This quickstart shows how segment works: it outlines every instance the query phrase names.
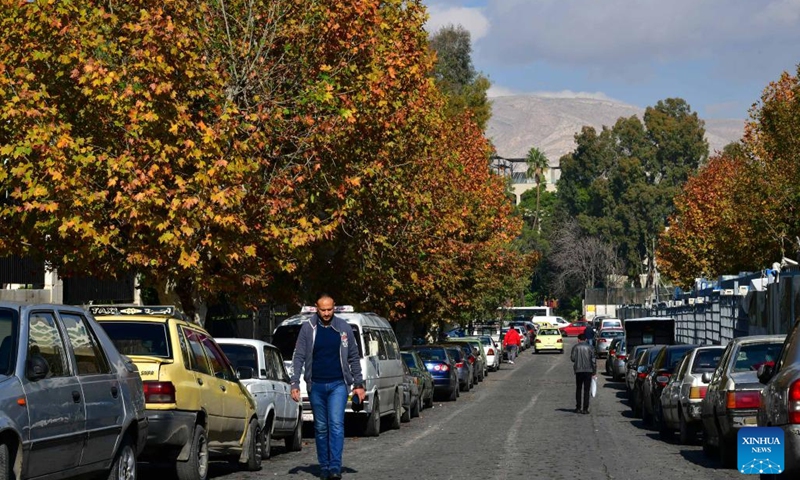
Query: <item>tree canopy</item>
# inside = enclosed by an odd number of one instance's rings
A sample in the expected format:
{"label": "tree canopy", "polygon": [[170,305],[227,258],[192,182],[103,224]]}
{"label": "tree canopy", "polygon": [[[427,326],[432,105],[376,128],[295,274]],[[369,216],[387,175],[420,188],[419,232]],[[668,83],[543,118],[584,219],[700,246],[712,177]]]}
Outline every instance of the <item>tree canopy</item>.
{"label": "tree canopy", "polygon": [[349,301],[399,318],[410,305],[424,305],[427,312],[454,314],[504,294],[511,279],[530,267],[530,259],[512,255],[509,246],[521,227],[505,203],[500,181],[488,171],[488,145],[470,115],[444,115],[446,101],[429,80],[433,64],[424,27],[425,11],[420,1],[185,0],[112,2],[0,0],[0,180],[0,252],[41,257],[62,274],[87,273],[102,277],[137,271],[163,295],[174,293],[188,314],[221,295],[251,306],[267,301],[304,302],[315,289],[338,285]]}

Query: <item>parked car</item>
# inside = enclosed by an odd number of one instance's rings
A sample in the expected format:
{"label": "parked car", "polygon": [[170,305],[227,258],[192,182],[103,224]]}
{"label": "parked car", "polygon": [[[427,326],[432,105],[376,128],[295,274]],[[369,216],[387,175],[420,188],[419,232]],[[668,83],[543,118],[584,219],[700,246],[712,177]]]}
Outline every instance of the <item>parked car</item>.
{"label": "parked car", "polygon": [[798,478],[800,472],[800,321],[797,321],[789,332],[782,347],[781,353],[774,365],[765,364],[759,368],[758,374],[760,382],[766,385],[761,391],[760,402],[757,415],[757,424],[761,427],[773,427],[780,428],[784,433],[784,476],[788,478]]}
{"label": "parked car", "polygon": [[451,341],[447,342],[457,344],[461,351],[463,360],[469,363],[471,368],[470,368],[472,375],[472,386],[476,385],[483,379],[481,377],[483,370],[482,362],[473,346],[465,342],[456,342]]}
{"label": "parked car", "polygon": [[670,345],[662,348],[654,360],[651,370],[645,378],[642,386],[643,400],[643,420],[647,423],[652,422],[663,436],[667,436],[672,431],[663,427],[663,417],[661,401],[661,394],[681,359],[685,354],[699,345]]}
{"label": "parked car", "polygon": [[143,383],[149,427],[149,432],[143,458],[174,463],[179,480],[205,480],[208,472],[208,460],[213,457],[236,458],[248,471],[261,469],[262,449],[259,439],[259,423],[254,400],[240,380],[248,379],[249,369],[236,372],[218,345],[207,331],[194,322],[187,320],[173,306],[93,306],[89,309],[122,354],[127,355],[138,367]]}
{"label": "parked car", "polygon": [[445,396],[450,400],[454,401],[459,397],[459,384],[458,373],[455,367],[455,362],[448,352],[447,347],[440,345],[421,345],[412,347],[424,362],[426,368],[432,376],[434,385],[434,393]]}
{"label": "parked car", "polygon": [[[627,359],[625,347],[626,346],[625,337],[621,336],[613,339],[609,347],[605,365],[605,369],[606,375],[611,376],[613,381],[621,377],[624,373],[625,364]],[[616,373],[614,373],[615,367],[616,369]]]}
{"label": "parked car", "polygon": [[[385,318],[369,312],[356,312],[351,305],[337,305],[335,309],[335,315],[345,320],[352,328],[361,357],[360,361],[366,394],[362,411],[354,413],[349,402],[346,406],[346,415],[355,419],[359,424],[362,436],[379,436],[382,418],[387,418],[392,429],[400,428],[402,412],[403,380],[403,364],[398,343],[391,325]],[[285,320],[274,330],[272,342],[281,352],[291,377],[291,362],[301,326],[317,311],[314,306],[304,306],[299,314]],[[300,387],[304,421],[313,421],[313,415],[309,402],[306,384],[301,374]]]}
{"label": "parked car", "polygon": [[405,362],[403,364],[404,375],[403,386],[403,411],[401,415],[401,422],[405,423],[410,422],[412,417],[418,417],[421,407],[420,384],[418,378],[412,374]]}
{"label": "parked car", "polygon": [[680,433],[680,443],[688,444],[696,437],[699,430],[701,419],[700,415],[702,399],[706,396],[707,383],[702,380],[703,373],[714,372],[718,365],[725,347],[719,346],[701,346],[688,352],[682,357],[681,361],[661,394],[661,401],[663,416],[663,430],[668,436],[676,430]]}
{"label": "parked car", "polygon": [[609,317],[605,317],[600,319],[596,328],[597,331],[600,332],[607,329],[623,329],[623,322],[621,319]]}
{"label": "parked car", "polygon": [[613,339],[624,336],[624,331],[620,329],[606,329],[596,333],[595,340],[595,353],[598,358],[603,358],[607,356],[609,347]]}
{"label": "parked car", "polygon": [[542,328],[539,332],[536,337],[534,345],[534,354],[544,351],[555,351],[562,354],[564,353],[563,337],[558,329],[554,328]]}
{"label": "parked car", "polygon": [[481,342],[477,337],[467,337],[449,339],[448,341],[466,345],[469,350],[465,349],[465,353],[468,353],[474,357],[474,361],[473,365],[474,369],[473,374],[475,378],[475,382],[478,383],[483,381],[488,371],[488,358],[487,358]]}
{"label": "parked car", "polygon": [[760,405],[760,392],[763,386],[757,378],[757,370],[761,365],[776,361],[786,335],[764,335],[734,338],[728,343],[717,368],[712,374],[708,373],[703,374],[703,380],[708,382],[707,393],[701,404],[701,414],[703,429],[703,449],[706,454],[718,453],[723,466],[729,467],[734,465],[737,454],[737,433],[740,428],[757,426],[757,412]]}
{"label": "parked car", "polygon": [[277,347],[259,340],[232,338],[217,338],[216,341],[237,372],[241,372],[247,369],[252,370],[244,376],[249,378],[240,380],[255,400],[259,421],[260,440],[262,451],[262,458],[269,459],[271,455],[271,442],[273,438],[284,439],[287,451],[302,451],[302,404],[291,399],[291,384],[283,359]]}
{"label": "parked car", "polygon": [[576,337],[580,334],[584,332],[589,323],[585,321],[579,321],[568,324],[567,326],[561,327],[561,330],[564,336],[568,336],[569,337],[574,336]]}
{"label": "parked car", "polygon": [[638,364],[643,361],[645,353],[652,345],[641,345],[635,347],[632,353],[628,355],[628,361],[626,364],[626,375],[625,373],[626,391],[628,397],[632,399],[632,394],[634,386],[638,373]]}
{"label": "parked car", "polygon": [[420,388],[420,397],[421,401],[419,405],[420,409],[433,407],[434,391],[433,377],[426,367],[424,362],[416,350],[402,350],[401,355],[406,365],[409,369],[411,374],[418,379],[418,384]]}
{"label": "parked car", "polygon": [[631,405],[634,416],[639,417],[643,417],[644,399],[643,388],[645,380],[652,369],[653,364],[659,352],[666,346],[664,345],[656,345],[649,348],[643,352],[637,363],[634,380],[631,392]]}
{"label": "parked car", "polygon": [[135,479],[137,475],[137,457],[144,447],[149,427],[141,378],[134,364],[120,354],[103,330],[83,309],[62,305],[24,305],[0,301],[0,469],[0,479],[102,475],[110,479]]}
{"label": "parked car", "polygon": [[502,358],[502,354],[500,345],[496,343],[490,335],[481,335],[467,338],[474,338],[480,341],[486,357],[487,367],[487,371],[496,371],[500,369]]}
{"label": "parked car", "polygon": [[465,356],[463,351],[458,346],[447,345],[447,351],[454,361],[454,367],[457,373],[458,379],[459,387],[462,392],[466,392],[471,390],[474,384],[473,378],[473,367]]}

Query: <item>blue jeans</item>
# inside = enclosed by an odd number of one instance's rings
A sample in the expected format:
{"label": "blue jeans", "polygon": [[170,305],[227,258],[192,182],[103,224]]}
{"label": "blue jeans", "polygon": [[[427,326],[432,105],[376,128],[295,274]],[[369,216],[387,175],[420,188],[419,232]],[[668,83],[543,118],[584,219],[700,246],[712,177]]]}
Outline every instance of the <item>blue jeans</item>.
{"label": "blue jeans", "polygon": [[333,474],[341,474],[344,440],[344,417],[348,393],[347,385],[342,379],[328,383],[312,382],[309,397],[314,417],[315,437],[318,460],[321,470]]}

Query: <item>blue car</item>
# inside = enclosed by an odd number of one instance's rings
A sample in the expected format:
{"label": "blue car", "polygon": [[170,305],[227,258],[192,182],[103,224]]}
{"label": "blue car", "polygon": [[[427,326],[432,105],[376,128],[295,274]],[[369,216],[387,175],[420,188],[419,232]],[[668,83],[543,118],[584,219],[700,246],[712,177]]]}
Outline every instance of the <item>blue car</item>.
{"label": "blue car", "polygon": [[457,399],[459,395],[459,382],[457,370],[455,366],[455,362],[447,350],[448,347],[437,345],[422,345],[413,347],[423,361],[427,370],[430,372],[433,378],[434,390],[436,394],[446,396],[453,401]]}

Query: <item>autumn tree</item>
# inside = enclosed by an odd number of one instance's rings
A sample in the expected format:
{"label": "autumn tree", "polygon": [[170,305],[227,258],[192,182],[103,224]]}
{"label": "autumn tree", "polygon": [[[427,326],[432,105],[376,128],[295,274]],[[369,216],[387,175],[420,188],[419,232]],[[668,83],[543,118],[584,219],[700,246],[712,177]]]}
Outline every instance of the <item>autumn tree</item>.
{"label": "autumn tree", "polygon": [[724,273],[759,270],[785,256],[795,256],[800,246],[800,222],[797,218],[797,206],[800,199],[800,126],[800,83],[797,76],[786,73],[766,87],[759,102],[752,108],[742,141],[729,145],[688,183],[676,200],[676,211],[670,222],[669,230],[662,237],[661,246],[665,271],[675,280],[688,285],[694,277],[701,275],[715,276]]}
{"label": "autumn tree", "polygon": [[[306,300],[313,288],[337,282],[350,294],[371,280],[377,284],[356,299],[360,304],[388,314],[422,298],[442,312],[451,306],[469,306],[450,284],[464,286],[467,277],[444,278],[446,290],[427,282],[434,275],[454,272],[461,260],[477,263],[460,265],[475,281],[501,288],[501,274],[519,271],[519,259],[503,255],[505,243],[516,227],[499,201],[493,201],[497,182],[484,173],[465,194],[446,175],[462,180],[474,170],[475,151],[485,155],[485,139],[472,133],[462,151],[453,153],[453,127],[472,124],[469,115],[452,126],[442,120],[443,101],[428,80],[432,66],[424,25],[425,13],[420,1],[241,1],[23,2],[3,0],[0,4],[0,190],[6,192],[0,204],[0,252],[36,256],[64,274],[89,272],[100,277],[135,271],[157,288],[164,302],[173,296],[187,313],[202,315],[203,305],[221,296],[251,306],[269,299],[293,303]],[[437,256],[436,269],[414,278],[406,252],[420,260]],[[487,227],[503,232],[495,243],[486,240]],[[443,246],[437,235],[462,242]],[[438,198],[447,199],[446,208],[436,209]],[[471,211],[485,201],[487,210]],[[493,228],[487,214],[497,214]],[[468,233],[479,225],[480,236]],[[447,168],[432,168],[446,160]]]}
{"label": "autumn tree", "polygon": [[487,96],[487,92],[491,85],[486,77],[475,70],[471,57],[472,49],[470,32],[462,26],[448,25],[433,33],[430,39],[430,47],[435,51],[437,59],[432,73],[437,86],[447,99],[446,108],[451,117],[459,115],[465,111],[469,111],[480,128],[484,131],[491,114],[491,104]]}

